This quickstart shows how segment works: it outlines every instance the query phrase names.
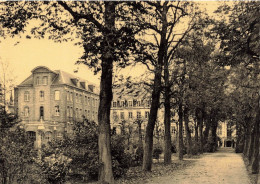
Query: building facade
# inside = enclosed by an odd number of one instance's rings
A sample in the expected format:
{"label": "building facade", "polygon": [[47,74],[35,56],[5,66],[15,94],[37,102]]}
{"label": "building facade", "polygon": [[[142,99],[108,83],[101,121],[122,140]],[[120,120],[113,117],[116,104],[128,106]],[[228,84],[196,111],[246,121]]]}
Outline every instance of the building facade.
{"label": "building facade", "polygon": [[39,66],[31,70],[32,74],[19,85],[15,88],[14,97],[14,104],[15,110],[21,120],[21,124],[25,129],[30,137],[35,140],[35,147],[41,147],[41,145],[53,139],[62,138],[65,133],[70,133],[72,130],[72,124],[76,121],[82,121],[84,117],[90,120],[97,121],[98,108],[99,98],[97,88],[95,85],[84,80],[80,79],[73,75],[63,71],[57,70],[54,71],[44,66]]}
{"label": "building facade", "polygon": [[[128,145],[131,145],[130,148],[131,149],[131,146],[134,145],[141,143],[144,139],[146,127],[149,118],[150,112],[151,101],[150,94],[143,91],[140,93],[136,94],[136,92],[131,90],[127,92],[121,89],[113,90],[113,99],[111,104],[110,119],[112,132],[118,134],[124,134],[128,139]],[[156,121],[154,134],[155,140],[155,144],[159,143],[162,138],[163,134],[163,127],[164,113],[163,108],[159,108],[157,115],[157,121]]]}
{"label": "building facade", "polygon": [[219,122],[217,130],[217,134],[218,136],[221,140],[221,142],[219,146],[224,147],[233,147],[236,145],[234,145],[236,141],[236,130],[235,126],[232,126],[232,124],[230,122],[226,121],[222,122]]}

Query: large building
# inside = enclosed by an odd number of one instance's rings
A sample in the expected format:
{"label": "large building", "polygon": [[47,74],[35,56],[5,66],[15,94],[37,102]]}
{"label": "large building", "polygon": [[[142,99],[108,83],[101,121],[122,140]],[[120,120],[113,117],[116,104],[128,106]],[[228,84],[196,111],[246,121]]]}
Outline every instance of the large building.
{"label": "large building", "polygon": [[[140,140],[144,140],[145,130],[148,120],[150,112],[151,100],[150,93],[143,89],[137,90],[128,89],[130,90],[120,88],[122,89],[113,89],[113,99],[111,105],[110,117],[112,132],[119,134],[127,134],[129,137],[129,141],[135,144]],[[155,144],[158,143],[163,133],[163,129],[164,109],[160,108],[157,114],[157,121],[155,127]]]}
{"label": "large building", "polygon": [[218,123],[217,134],[221,140],[221,142],[219,146],[224,147],[232,147],[236,146],[234,144],[236,141],[236,127],[231,124],[230,122],[226,121]]}
{"label": "large building", "polygon": [[84,117],[90,120],[97,121],[99,98],[97,88],[94,84],[63,71],[57,70],[51,70],[44,66],[39,66],[31,70],[32,74],[19,85],[15,88],[14,103],[16,112],[21,121],[21,124],[25,129],[30,137],[35,140],[35,147],[41,147],[41,145],[55,138],[62,138],[64,134],[71,132],[73,122],[78,121],[82,121]]}

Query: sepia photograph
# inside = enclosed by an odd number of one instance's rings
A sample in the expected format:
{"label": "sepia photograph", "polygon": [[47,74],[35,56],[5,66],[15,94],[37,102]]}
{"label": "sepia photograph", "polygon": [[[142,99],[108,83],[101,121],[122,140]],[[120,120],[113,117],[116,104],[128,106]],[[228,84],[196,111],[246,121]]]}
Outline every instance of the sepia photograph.
{"label": "sepia photograph", "polygon": [[231,1],[211,0],[212,1],[188,0],[63,0],[0,0],[0,184],[260,184],[259,170],[260,162],[259,151],[260,147],[260,0]]}

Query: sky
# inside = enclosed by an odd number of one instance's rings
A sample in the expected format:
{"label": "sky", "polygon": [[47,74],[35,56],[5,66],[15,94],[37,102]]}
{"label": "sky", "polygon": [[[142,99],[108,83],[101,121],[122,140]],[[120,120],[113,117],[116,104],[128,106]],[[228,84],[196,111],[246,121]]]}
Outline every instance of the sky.
{"label": "sky", "polygon": [[[15,85],[18,85],[30,75],[32,70],[37,66],[46,66],[52,70],[61,70],[72,73],[78,68],[78,73],[74,74],[79,77],[99,85],[100,74],[94,75],[92,71],[86,66],[82,65],[75,65],[75,63],[82,54],[84,50],[70,42],[56,43],[52,40],[44,39],[33,39],[19,38],[15,37],[13,38],[7,38],[4,40],[0,40],[0,60],[5,63],[5,61],[9,63],[10,70],[13,71],[13,75],[15,78]],[[126,75],[132,75],[133,73],[137,76],[142,74],[144,70],[142,67],[130,67],[126,69],[125,68],[123,73]],[[211,14],[216,8],[219,2],[215,1],[209,1],[205,2],[201,2],[202,6]]]}

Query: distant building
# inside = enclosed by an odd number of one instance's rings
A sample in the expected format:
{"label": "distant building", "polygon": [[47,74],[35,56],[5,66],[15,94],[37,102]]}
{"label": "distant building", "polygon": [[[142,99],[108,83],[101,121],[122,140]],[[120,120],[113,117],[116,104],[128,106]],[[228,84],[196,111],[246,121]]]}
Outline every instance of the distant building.
{"label": "distant building", "polygon": [[217,134],[218,136],[221,140],[221,147],[233,147],[236,140],[236,131],[235,126],[231,126],[233,125],[229,122],[227,121],[223,121],[225,122],[220,122],[217,129]]}
{"label": "distant building", "polygon": [[[137,94],[136,92],[129,90],[132,92],[120,92],[121,89],[113,90],[113,98],[111,106],[111,111],[110,115],[111,127],[113,133],[122,134],[127,133],[130,137],[130,142],[135,142],[135,144],[141,135],[140,139],[144,140],[145,130],[149,117],[150,113],[151,101],[150,94],[147,94],[147,92],[142,92]],[[158,111],[157,122],[155,126],[155,134],[163,134],[163,118],[164,120],[163,108],[159,108]],[[155,139],[156,137],[159,135],[155,135]]]}
{"label": "distant building", "polygon": [[90,120],[98,121],[97,120],[99,97],[97,93],[97,87],[93,84],[87,81],[80,79],[73,75],[63,71],[57,70],[54,71],[44,66],[39,66],[31,70],[32,74],[19,85],[15,88],[14,97],[14,104],[15,110],[21,120],[21,124],[25,129],[30,137],[35,141],[35,147],[41,147],[41,145],[53,139],[62,138],[65,133],[71,133],[71,126],[74,121],[82,121],[84,116],[85,117]]}

